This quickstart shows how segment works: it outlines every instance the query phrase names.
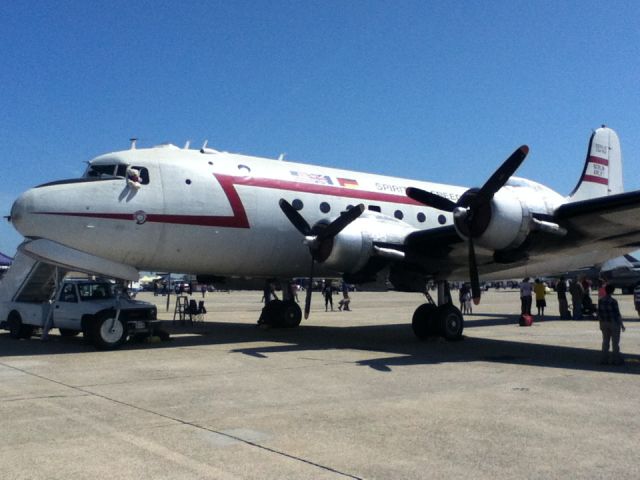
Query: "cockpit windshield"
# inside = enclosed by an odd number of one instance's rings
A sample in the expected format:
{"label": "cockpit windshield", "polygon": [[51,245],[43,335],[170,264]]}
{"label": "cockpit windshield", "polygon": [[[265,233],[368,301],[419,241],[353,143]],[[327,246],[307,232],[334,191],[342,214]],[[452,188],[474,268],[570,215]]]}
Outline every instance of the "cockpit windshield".
{"label": "cockpit windshield", "polygon": [[126,174],[127,165],[121,164],[99,164],[95,165],[89,165],[84,177],[103,178],[116,177],[120,177],[124,178]]}
{"label": "cockpit windshield", "polygon": [[149,174],[147,168],[139,166],[131,166],[124,164],[90,164],[83,176],[86,178],[97,178],[101,179],[118,178],[128,178],[135,177],[137,182],[143,185],[149,184]]}

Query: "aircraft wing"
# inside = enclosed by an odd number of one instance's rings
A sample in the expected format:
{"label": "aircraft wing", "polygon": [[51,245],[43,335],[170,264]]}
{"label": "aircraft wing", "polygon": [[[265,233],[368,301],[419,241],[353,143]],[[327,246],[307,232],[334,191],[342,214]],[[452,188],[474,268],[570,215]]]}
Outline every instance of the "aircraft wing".
{"label": "aircraft wing", "polygon": [[612,247],[628,247],[632,249],[640,244],[640,191],[625,193],[564,204],[554,211],[554,218],[557,223],[565,227],[578,241],[601,242]]}
{"label": "aircraft wing", "polygon": [[[556,223],[567,232],[564,236],[541,231],[532,231],[522,246],[515,250],[506,252],[495,252],[476,246],[477,261],[481,276],[486,279],[496,278],[516,278],[522,276],[550,274],[591,265],[628,252],[640,247],[640,191],[625,193],[563,204],[551,215],[540,216],[539,220]],[[468,275],[467,244],[458,234],[452,225],[434,229],[414,232],[406,237],[404,248],[406,262],[418,266],[426,274],[435,278],[465,279]]]}

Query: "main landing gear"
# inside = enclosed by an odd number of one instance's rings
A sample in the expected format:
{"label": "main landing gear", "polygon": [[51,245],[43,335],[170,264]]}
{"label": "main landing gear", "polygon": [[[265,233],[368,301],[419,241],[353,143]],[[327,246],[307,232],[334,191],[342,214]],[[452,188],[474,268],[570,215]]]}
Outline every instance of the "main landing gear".
{"label": "main landing gear", "polygon": [[269,302],[263,309],[258,323],[261,325],[268,325],[273,327],[288,328],[296,327],[300,324],[302,317],[302,312],[297,303],[293,300],[278,300],[277,299]]}
{"label": "main landing gear", "polygon": [[437,305],[433,300],[427,291],[425,292],[428,302],[419,306],[414,313],[412,321],[412,327],[415,334],[418,338],[423,339],[433,336],[441,336],[450,341],[456,341],[461,339],[464,326],[464,322],[462,314],[451,302],[451,296],[446,282],[438,282],[438,300]]}

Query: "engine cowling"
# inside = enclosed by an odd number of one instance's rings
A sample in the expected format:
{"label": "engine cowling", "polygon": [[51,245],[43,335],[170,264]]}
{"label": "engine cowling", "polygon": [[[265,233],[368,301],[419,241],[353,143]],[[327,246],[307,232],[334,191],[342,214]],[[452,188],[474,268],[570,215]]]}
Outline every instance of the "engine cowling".
{"label": "engine cowling", "polygon": [[532,215],[526,202],[522,201],[514,192],[504,189],[495,193],[490,203],[483,207],[481,211],[477,213],[478,217],[474,223],[471,232],[465,223],[461,221],[454,221],[456,229],[461,237],[466,239],[471,235],[477,245],[496,251],[516,248],[524,242],[532,229]]}
{"label": "engine cowling", "polygon": [[361,270],[375,254],[374,247],[375,242],[402,244],[406,236],[416,229],[403,222],[385,215],[367,212],[345,228],[333,239],[327,257],[320,261],[325,266],[342,273],[355,273]]}

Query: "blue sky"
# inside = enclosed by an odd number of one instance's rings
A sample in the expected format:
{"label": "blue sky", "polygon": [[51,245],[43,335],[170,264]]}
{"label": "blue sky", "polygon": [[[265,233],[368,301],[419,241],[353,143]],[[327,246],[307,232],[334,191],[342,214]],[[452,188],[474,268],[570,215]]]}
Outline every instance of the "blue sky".
{"label": "blue sky", "polygon": [[[289,160],[469,186],[480,185],[516,147],[526,142],[532,151],[517,175],[540,181],[565,195],[573,188],[581,171],[590,131],[604,122],[616,130],[621,137],[627,190],[640,189],[640,3],[631,1],[456,1],[181,1],[39,2],[0,2],[0,156],[2,164],[0,211],[6,216],[14,199],[27,188],[48,181],[81,175],[86,160],[103,153],[128,148],[128,138],[136,136],[143,147],[167,141],[182,145],[189,138],[196,146],[208,138],[210,147],[273,158],[285,151]],[[5,220],[0,225],[0,251],[13,255],[21,238]]]}

